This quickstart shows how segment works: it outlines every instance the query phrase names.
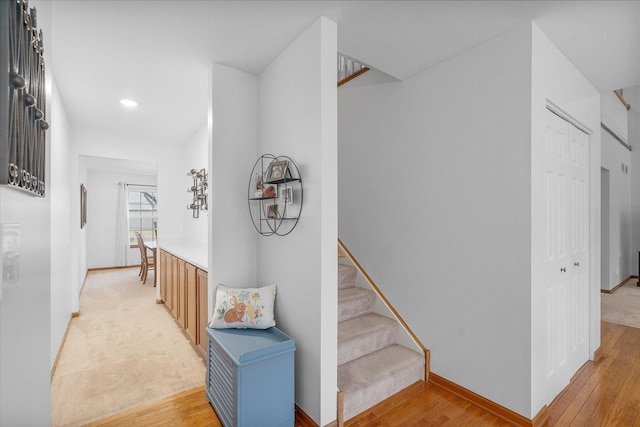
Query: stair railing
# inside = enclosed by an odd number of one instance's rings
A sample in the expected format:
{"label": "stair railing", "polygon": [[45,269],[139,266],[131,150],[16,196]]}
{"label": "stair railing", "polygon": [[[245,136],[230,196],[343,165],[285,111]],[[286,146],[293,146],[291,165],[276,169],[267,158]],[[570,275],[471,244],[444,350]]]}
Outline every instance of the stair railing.
{"label": "stair railing", "polygon": [[337,86],[339,87],[359,76],[370,69],[364,65],[353,59],[338,53],[337,70],[338,77],[337,78],[338,81]]}

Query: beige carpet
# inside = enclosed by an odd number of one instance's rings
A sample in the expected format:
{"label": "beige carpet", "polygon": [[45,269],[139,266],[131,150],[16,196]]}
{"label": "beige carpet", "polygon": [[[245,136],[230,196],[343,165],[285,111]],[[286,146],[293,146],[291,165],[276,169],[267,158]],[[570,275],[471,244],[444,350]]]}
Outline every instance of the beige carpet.
{"label": "beige carpet", "polygon": [[72,320],[52,383],[52,426],[79,426],[129,409],[160,400],[185,390],[204,385],[205,366],[164,306],[155,303],[156,290],[148,279],[146,285],[142,285],[137,276],[139,268],[132,268],[102,271],[89,273],[80,300],[80,317]]}
{"label": "beige carpet", "polygon": [[640,287],[636,286],[638,279],[630,279],[622,286],[610,294],[605,293],[601,293],[601,320],[609,322],[639,328],[640,328]]}

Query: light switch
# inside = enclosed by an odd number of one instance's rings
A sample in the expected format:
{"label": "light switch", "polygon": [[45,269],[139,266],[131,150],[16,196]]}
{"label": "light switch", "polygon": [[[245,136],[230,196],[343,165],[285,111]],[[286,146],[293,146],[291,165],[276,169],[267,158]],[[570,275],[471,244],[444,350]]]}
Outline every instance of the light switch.
{"label": "light switch", "polygon": [[20,273],[20,224],[2,224],[1,228],[2,250],[2,264],[1,268],[2,282],[2,292],[18,286]]}

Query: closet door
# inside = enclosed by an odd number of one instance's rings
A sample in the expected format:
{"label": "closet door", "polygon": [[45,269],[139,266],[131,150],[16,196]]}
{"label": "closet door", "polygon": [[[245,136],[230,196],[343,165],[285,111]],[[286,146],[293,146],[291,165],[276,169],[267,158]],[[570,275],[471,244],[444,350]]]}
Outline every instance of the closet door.
{"label": "closet door", "polygon": [[588,136],[552,112],[547,110],[547,123],[545,143],[545,234],[546,246],[545,261],[547,340],[547,395],[552,399],[568,384],[571,377],[588,359],[588,196]]}
{"label": "closet door", "polygon": [[570,278],[569,324],[568,351],[571,376],[588,360],[589,302],[589,220],[588,141],[588,135],[567,122],[569,133],[569,166],[570,204],[569,255],[567,271],[571,273]]}

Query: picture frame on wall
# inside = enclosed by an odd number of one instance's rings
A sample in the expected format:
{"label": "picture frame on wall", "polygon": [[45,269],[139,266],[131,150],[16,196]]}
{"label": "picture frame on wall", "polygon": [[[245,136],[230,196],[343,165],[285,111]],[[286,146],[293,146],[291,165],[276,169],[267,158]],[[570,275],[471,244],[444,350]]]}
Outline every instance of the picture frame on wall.
{"label": "picture frame on wall", "polygon": [[292,204],[293,202],[293,188],[291,187],[286,187],[282,190],[281,195],[281,199],[283,204]]}

